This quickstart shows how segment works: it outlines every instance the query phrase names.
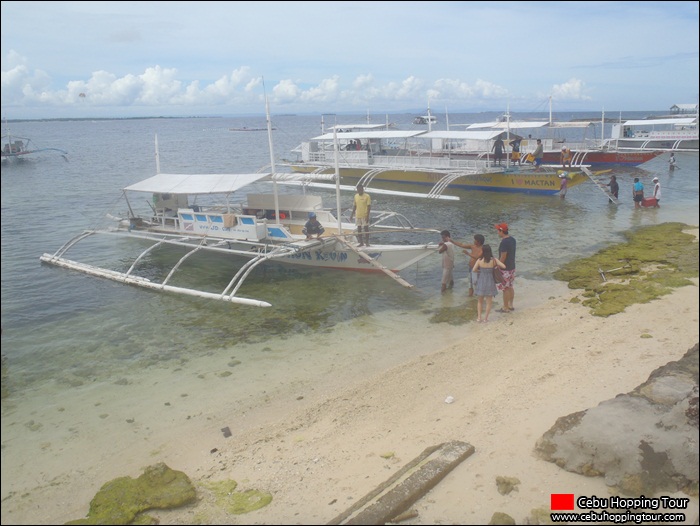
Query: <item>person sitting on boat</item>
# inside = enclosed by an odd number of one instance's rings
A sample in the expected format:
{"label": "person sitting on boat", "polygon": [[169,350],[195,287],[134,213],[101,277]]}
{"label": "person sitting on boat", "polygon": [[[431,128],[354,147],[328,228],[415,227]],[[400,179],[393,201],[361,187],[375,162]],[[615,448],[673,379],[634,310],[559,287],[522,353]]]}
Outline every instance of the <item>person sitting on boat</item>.
{"label": "person sitting on boat", "polygon": [[562,167],[565,168],[571,168],[571,157],[572,159],[571,151],[567,146],[563,146],[561,152],[561,159]]}
{"label": "person sitting on boat", "polygon": [[303,234],[306,235],[306,240],[311,240],[314,234],[316,235],[318,240],[325,231],[324,228],[318,220],[316,215],[314,212],[310,212],[308,216],[309,218],[304,227],[302,231]]}

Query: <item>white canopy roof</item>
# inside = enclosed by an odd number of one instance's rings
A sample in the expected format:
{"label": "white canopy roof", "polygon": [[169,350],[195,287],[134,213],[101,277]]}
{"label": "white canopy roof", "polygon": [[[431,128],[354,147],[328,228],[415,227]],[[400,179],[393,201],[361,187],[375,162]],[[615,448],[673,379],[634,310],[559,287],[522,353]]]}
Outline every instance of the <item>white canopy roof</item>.
{"label": "white canopy roof", "polygon": [[262,179],[269,177],[271,173],[235,174],[169,174],[161,173],[124,188],[123,190],[153,193],[166,193],[196,195],[200,194],[229,194]]}
{"label": "white canopy roof", "polygon": [[510,129],[525,128],[540,128],[549,125],[549,121],[514,121],[510,122],[510,125],[506,122],[499,122],[475,123],[467,126],[467,129],[480,129],[487,128],[505,130],[510,127]]}
{"label": "white canopy roof", "polygon": [[503,130],[477,130],[455,131],[438,130],[425,133],[420,138],[439,139],[468,140],[490,140],[503,134]]}
{"label": "white canopy roof", "polygon": [[382,128],[386,128],[388,124],[349,124],[345,125],[335,125],[327,128],[330,130],[337,129],[339,133],[343,130],[353,130],[357,131],[362,130],[378,130]]}
{"label": "white canopy roof", "polygon": [[[399,139],[412,137],[426,133],[425,130],[404,131],[398,130],[389,130],[385,131],[379,131],[349,132],[337,133],[338,140],[363,139]],[[334,133],[326,133],[326,134],[313,138],[310,140],[319,141],[330,141],[334,140]]]}
{"label": "white canopy roof", "polygon": [[689,125],[695,123],[696,121],[695,117],[687,117],[683,118],[677,118],[655,119],[629,120],[623,123],[626,126],[644,126],[665,125],[669,124],[678,125]]}
{"label": "white canopy roof", "polygon": [[513,121],[509,124],[506,122],[500,122],[478,123],[468,125],[466,129],[480,129],[487,128],[503,130],[510,128],[511,130],[518,129],[530,129],[546,127],[557,128],[585,128],[595,123],[591,121],[576,121],[562,122],[536,121]]}

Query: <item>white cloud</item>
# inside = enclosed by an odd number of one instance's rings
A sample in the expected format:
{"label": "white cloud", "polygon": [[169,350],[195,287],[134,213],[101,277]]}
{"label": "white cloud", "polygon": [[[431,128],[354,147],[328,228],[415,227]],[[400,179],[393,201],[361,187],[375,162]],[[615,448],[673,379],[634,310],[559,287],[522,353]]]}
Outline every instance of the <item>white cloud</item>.
{"label": "white cloud", "polygon": [[573,78],[562,84],[553,86],[552,91],[552,98],[556,101],[585,101],[592,100],[592,98],[585,94],[585,83],[579,79]]}
{"label": "white cloud", "polygon": [[[195,3],[93,2],[43,2],[43,11],[27,10],[25,2],[2,2],[2,105],[14,114],[36,106],[35,114],[50,117],[51,111],[63,116],[75,111],[96,116],[202,113],[249,113],[259,106],[266,91],[278,111],[306,112],[381,111],[415,111],[429,104],[459,110],[503,110],[508,103],[512,111],[530,111],[551,96],[561,109],[659,109],[681,101],[694,102],[698,92],[698,2],[630,4],[626,2],[573,2],[562,6],[539,2],[484,5],[465,2],[410,3],[410,9],[397,11],[394,3],[308,2]],[[598,27],[595,36],[571,53],[571,20],[583,27]],[[382,20],[382,30],[357,39],[357,28],[366,23],[369,8],[375,20]],[[629,33],[655,35],[635,43],[635,57],[629,57]],[[313,22],[315,28],[332,27],[334,32],[291,30]]]}

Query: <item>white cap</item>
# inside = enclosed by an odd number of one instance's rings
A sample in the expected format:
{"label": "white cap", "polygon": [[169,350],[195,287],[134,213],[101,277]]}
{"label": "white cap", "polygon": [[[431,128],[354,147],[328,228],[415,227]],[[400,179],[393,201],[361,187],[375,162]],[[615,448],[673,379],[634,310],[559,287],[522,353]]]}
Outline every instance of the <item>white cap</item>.
{"label": "white cap", "polygon": [[658,177],[654,177],[652,181],[658,181],[659,180]]}

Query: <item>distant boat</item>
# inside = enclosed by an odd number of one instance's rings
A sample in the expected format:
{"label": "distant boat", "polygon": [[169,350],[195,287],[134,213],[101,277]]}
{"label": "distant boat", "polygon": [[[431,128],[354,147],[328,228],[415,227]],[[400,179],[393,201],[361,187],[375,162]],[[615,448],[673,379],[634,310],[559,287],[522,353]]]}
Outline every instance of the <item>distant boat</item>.
{"label": "distant boat", "polygon": [[[229,128],[229,131],[267,131],[267,127],[257,127],[253,128],[247,127],[240,127],[236,128]],[[272,130],[273,130],[277,129],[273,127]]]}
{"label": "distant boat", "polygon": [[425,115],[421,116],[414,117],[413,124],[420,125],[431,124],[435,124],[437,123],[437,119],[435,116],[431,115]]}
{"label": "distant boat", "polygon": [[33,154],[48,151],[56,151],[65,156],[67,152],[63,150],[55,148],[37,148],[33,146],[31,139],[17,136],[11,134],[6,123],[6,134],[2,136],[2,142],[3,146],[1,152],[1,159],[3,163],[15,160],[21,160]]}
{"label": "distant boat", "polygon": [[689,115],[663,117],[661,118],[630,120],[613,125],[611,138],[605,141],[605,146],[609,149],[615,149],[626,152],[634,152],[654,150],[673,151],[683,151],[698,152],[699,141],[698,132],[698,116]]}

